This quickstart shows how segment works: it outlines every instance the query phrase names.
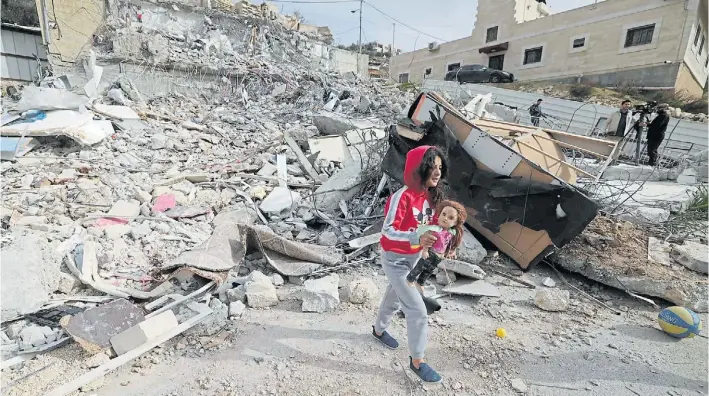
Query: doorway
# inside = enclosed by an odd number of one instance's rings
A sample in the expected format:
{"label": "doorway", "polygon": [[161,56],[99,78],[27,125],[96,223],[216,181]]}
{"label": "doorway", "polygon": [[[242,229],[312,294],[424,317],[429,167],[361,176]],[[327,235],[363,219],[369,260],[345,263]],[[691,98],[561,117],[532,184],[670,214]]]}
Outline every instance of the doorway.
{"label": "doorway", "polygon": [[489,62],[488,66],[490,69],[503,70],[504,62],[504,54],[500,54],[502,55],[490,56],[489,58]]}

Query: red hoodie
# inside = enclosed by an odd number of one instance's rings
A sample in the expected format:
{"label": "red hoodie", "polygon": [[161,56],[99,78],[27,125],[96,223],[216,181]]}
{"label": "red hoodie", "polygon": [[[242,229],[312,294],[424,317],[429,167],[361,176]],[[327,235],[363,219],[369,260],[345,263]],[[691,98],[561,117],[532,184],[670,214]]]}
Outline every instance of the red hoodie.
{"label": "red hoodie", "polygon": [[420,146],[411,150],[407,153],[404,172],[405,186],[400,189],[389,198],[385,206],[385,216],[380,243],[383,250],[403,254],[415,254],[421,251],[421,247],[417,246],[419,241],[416,231],[419,226],[430,224],[435,214],[428,200],[428,191],[422,187],[422,182],[418,174],[418,170],[425,153],[433,146]]}

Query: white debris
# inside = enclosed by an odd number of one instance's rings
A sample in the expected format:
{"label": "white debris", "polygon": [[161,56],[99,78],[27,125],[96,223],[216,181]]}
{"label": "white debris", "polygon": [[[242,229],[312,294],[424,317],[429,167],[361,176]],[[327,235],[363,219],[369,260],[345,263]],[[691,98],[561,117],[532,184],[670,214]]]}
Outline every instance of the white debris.
{"label": "white debris", "polygon": [[275,287],[272,283],[270,278],[258,271],[254,271],[250,275],[245,287],[246,298],[249,306],[253,308],[264,308],[273,306],[278,303],[278,298]]}
{"label": "white debris", "polygon": [[338,289],[339,283],[339,277],[336,273],[319,279],[312,279],[305,281],[302,296],[303,300],[302,307],[302,311],[307,312],[316,312],[320,313],[332,311],[336,309],[340,302]]}
{"label": "white debris", "polygon": [[678,263],[694,271],[705,274],[709,274],[709,260],[706,253],[709,251],[709,246],[699,243],[690,241],[686,241],[683,245],[674,245],[670,253],[671,257]]}
{"label": "white debris", "polygon": [[543,280],[542,284],[547,287],[552,288],[556,287],[556,283],[553,278],[547,277]]}
{"label": "white debris", "polygon": [[375,283],[370,278],[362,278],[351,281],[348,285],[347,293],[350,303],[357,304],[369,304],[377,301],[379,292]]}
{"label": "white debris", "polygon": [[535,305],[541,309],[547,311],[557,312],[558,311],[563,311],[567,309],[570,303],[570,295],[569,291],[556,288],[550,288],[546,289],[537,289],[534,300]]}

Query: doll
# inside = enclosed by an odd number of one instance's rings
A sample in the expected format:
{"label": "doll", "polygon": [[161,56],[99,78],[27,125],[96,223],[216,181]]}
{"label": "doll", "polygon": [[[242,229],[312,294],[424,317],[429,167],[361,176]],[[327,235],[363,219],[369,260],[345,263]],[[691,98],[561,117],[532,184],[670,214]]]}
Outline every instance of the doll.
{"label": "doll", "polygon": [[459,202],[445,200],[440,203],[436,209],[437,217],[437,225],[432,225],[420,226],[416,231],[420,235],[431,230],[438,238],[432,247],[423,251],[422,256],[407,277],[407,281],[412,284],[415,282],[422,286],[425,282],[433,273],[438,264],[445,258],[456,259],[456,250],[460,245],[462,241],[463,229],[463,224],[468,216],[465,209]]}

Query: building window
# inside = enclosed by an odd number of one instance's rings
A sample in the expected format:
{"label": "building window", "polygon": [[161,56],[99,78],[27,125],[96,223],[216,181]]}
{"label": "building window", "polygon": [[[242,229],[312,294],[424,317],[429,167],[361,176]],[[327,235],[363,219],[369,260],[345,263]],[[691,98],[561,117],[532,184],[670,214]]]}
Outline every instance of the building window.
{"label": "building window", "polygon": [[627,32],[625,43],[625,48],[629,47],[650,44],[652,41],[653,36],[655,27],[655,23],[650,25],[648,25],[630,29]]}
{"label": "building window", "polygon": [[695,34],[694,45],[696,47],[700,39],[702,28],[700,24],[698,22],[697,27],[697,29]]}
{"label": "building window", "polygon": [[525,50],[523,64],[525,65],[530,64],[537,63],[541,62],[542,55],[542,51],[543,47],[535,47],[537,48],[533,48]]}
{"label": "building window", "polygon": [[399,83],[408,83],[409,81],[409,73],[401,73],[403,74],[399,74]]}
{"label": "building window", "polygon": [[705,42],[706,38],[703,34],[701,37],[701,39],[699,44],[698,53],[697,51],[698,56],[700,56],[702,55]]}
{"label": "building window", "polygon": [[432,69],[430,68],[426,68],[424,74],[424,78],[425,78],[431,74],[432,73]]}
{"label": "building window", "polygon": [[495,56],[490,56],[488,66],[490,69],[503,70],[504,64],[504,55],[497,55]]}
{"label": "building window", "polygon": [[452,63],[447,66],[447,70],[448,72],[453,71],[460,68],[460,63]]}
{"label": "building window", "polygon": [[497,40],[498,34],[498,26],[496,26],[487,29],[486,38],[486,43],[491,42]]}
{"label": "building window", "polygon": [[572,47],[575,48],[581,48],[585,46],[585,37],[581,37],[583,38],[578,38],[573,40]]}

